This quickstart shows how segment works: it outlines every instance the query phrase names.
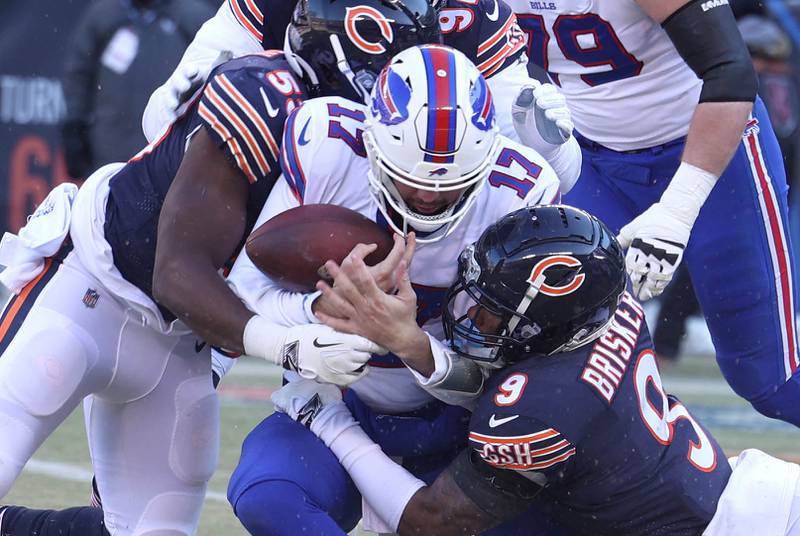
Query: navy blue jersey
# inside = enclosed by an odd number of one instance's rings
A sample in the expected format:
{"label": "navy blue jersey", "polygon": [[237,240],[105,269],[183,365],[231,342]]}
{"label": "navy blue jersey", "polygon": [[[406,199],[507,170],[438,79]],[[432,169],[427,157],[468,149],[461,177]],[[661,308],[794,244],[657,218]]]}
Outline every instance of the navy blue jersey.
{"label": "navy blue jersey", "polygon": [[278,162],[283,126],[289,112],[307,96],[280,52],[269,51],[261,54],[245,56],[223,64],[212,72],[201,94],[182,117],[175,121],[163,135],[133,158],[111,180],[106,213],[105,236],[112,248],[115,264],[125,278],[152,297],[152,281],[159,213],[167,192],[180,166],[191,135],[202,127],[249,183],[245,232],[240,247],[252,228],[268,195],[281,172]]}
{"label": "navy blue jersey", "polygon": [[444,43],[464,53],[479,69],[484,76],[488,78],[514,62],[524,53],[525,37],[517,22],[516,16],[503,0],[447,0],[439,15],[440,26],[443,34]]}
{"label": "navy blue jersey", "polygon": [[[522,55],[525,45],[524,34],[517,24],[516,17],[509,7],[501,0],[447,0],[439,15],[440,24],[445,44],[462,52],[475,63],[486,77],[490,77],[504,67],[514,62]],[[265,48],[282,48],[286,28],[290,22],[296,2],[285,0],[228,0],[230,8],[237,20],[246,31]]]}
{"label": "navy blue jersey", "polygon": [[647,535],[699,535],[711,519],[731,471],[721,448],[706,430],[697,423],[677,399],[664,393],[642,307],[626,292],[608,331],[592,345],[550,357],[532,357],[491,376],[470,423],[470,444],[485,462],[502,470],[514,470],[547,483],[535,500],[539,508],[551,514],[557,521],[580,534]]}

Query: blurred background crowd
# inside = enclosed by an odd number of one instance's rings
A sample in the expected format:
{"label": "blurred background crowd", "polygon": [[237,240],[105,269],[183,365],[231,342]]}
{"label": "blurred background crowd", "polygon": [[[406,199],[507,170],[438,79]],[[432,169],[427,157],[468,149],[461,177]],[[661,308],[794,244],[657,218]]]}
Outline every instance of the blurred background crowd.
{"label": "blurred background crowd", "polygon": [[[53,185],[69,180],[78,182],[105,163],[128,160],[146,144],[140,125],[142,111],[152,91],[165,81],[201,24],[215,12],[221,0],[5,0],[0,3],[0,192],[0,231],[16,231]],[[800,122],[800,0],[730,0],[760,79],[759,93],[766,104],[784,155],[790,190],[791,233],[795,244],[800,243],[800,161],[798,150]],[[687,342],[695,353],[712,349],[695,326],[703,324],[686,269],[676,277],[661,299],[655,332],[656,347],[663,361],[675,361]]]}

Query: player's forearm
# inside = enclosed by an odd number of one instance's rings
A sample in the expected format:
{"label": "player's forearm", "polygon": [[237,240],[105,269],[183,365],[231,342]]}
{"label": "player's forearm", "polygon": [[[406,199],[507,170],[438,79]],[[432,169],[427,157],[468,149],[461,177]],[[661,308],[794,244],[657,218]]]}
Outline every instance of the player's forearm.
{"label": "player's forearm", "polygon": [[429,339],[425,332],[418,328],[407,336],[400,339],[400,344],[394,349],[387,347],[390,351],[392,351],[409,367],[425,377],[430,377],[436,369]]}
{"label": "player's forearm", "polygon": [[453,480],[448,470],[444,470],[433,484],[419,489],[404,508],[397,531],[400,536],[419,536],[429,534],[440,536],[462,536],[482,533],[498,524],[499,520],[488,515],[473,504],[464,494]]}
{"label": "player's forearm", "polygon": [[153,293],[159,303],[167,308],[209,344],[240,353],[244,353],[243,336],[245,327],[253,315],[230,289],[220,275],[207,260],[204,266],[203,259],[187,257],[175,256],[163,262],[157,263],[153,283]]}
{"label": "player's forearm", "polygon": [[411,370],[420,386],[437,398],[448,404],[457,405],[471,409],[483,388],[484,376],[480,367],[475,361],[460,357],[444,344],[425,332],[427,354],[424,358],[419,359],[420,363],[415,367],[404,359],[405,363]]}
{"label": "player's forearm", "polygon": [[744,129],[753,106],[752,102],[705,102],[699,104],[694,114],[689,131],[682,160],[719,177],[727,166],[742,139]]}
{"label": "player's forearm", "polygon": [[366,500],[378,515],[388,526],[391,532],[399,531],[401,535],[419,535],[428,534],[447,535],[475,534],[497,524],[499,520],[488,515],[475,505],[460,489],[447,469],[429,487],[393,461],[368,437],[355,420],[343,402],[334,402],[325,406],[311,423],[310,428],[332,451]]}

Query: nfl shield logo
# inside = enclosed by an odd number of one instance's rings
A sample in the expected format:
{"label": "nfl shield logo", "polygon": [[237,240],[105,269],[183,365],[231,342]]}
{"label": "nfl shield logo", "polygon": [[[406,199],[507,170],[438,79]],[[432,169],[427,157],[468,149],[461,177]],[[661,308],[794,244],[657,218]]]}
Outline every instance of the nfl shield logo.
{"label": "nfl shield logo", "polygon": [[94,308],[96,305],[100,297],[96,290],[89,288],[86,292],[82,300],[82,301],[87,308]]}

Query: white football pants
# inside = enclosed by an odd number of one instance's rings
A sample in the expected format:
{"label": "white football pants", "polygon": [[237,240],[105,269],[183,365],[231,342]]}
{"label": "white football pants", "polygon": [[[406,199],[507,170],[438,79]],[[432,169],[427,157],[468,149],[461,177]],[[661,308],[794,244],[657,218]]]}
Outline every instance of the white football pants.
{"label": "white football pants", "polygon": [[73,250],[59,267],[53,265],[8,303],[0,327],[0,342],[9,344],[0,357],[0,498],[6,494],[33,453],[86,396],[90,396],[86,418],[91,454],[109,532],[113,535],[181,536],[195,534],[207,483],[217,463],[219,427],[218,400],[211,382],[210,347],[197,345],[194,336],[166,335],[144,325],[140,315],[104,288],[87,270]]}

